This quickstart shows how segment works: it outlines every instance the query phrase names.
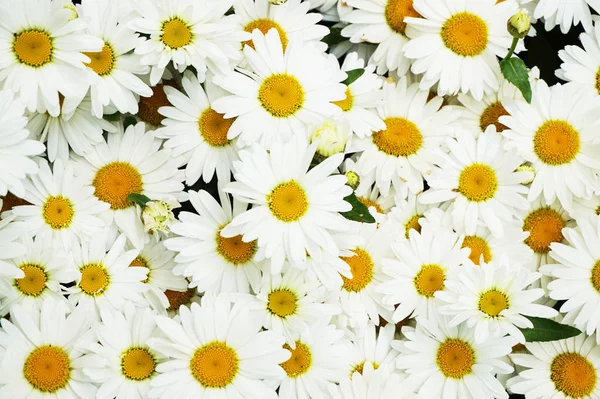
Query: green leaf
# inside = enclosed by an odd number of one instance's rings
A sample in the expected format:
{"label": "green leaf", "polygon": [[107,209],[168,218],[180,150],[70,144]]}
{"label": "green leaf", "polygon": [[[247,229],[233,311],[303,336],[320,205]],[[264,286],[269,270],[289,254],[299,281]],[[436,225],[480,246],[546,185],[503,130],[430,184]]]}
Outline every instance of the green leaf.
{"label": "green leaf", "polygon": [[532,97],[532,91],[529,79],[529,76],[527,68],[524,62],[518,57],[502,60],[500,64],[501,71],[505,78],[519,89],[528,103],[531,103]]}
{"label": "green leaf", "polygon": [[138,204],[142,209],[146,204],[146,203],[150,201],[150,198],[142,194],[134,193],[130,194],[127,196],[128,201]]}
{"label": "green leaf", "polygon": [[565,325],[549,319],[529,316],[524,316],[533,323],[534,327],[532,328],[528,328],[520,329],[524,335],[527,342],[543,342],[554,341],[574,337],[582,333],[580,330],[574,327],[567,325]]}
{"label": "green leaf", "polygon": [[346,72],[348,76],[342,83],[346,85],[347,86],[354,82],[355,81],[363,75],[365,71],[363,68],[358,68],[360,69],[355,69],[347,71]]}
{"label": "green leaf", "polygon": [[352,205],[352,210],[345,212],[339,213],[347,219],[360,222],[369,223],[375,223],[375,219],[370,213],[367,207],[361,202],[359,200],[354,193],[353,193],[343,199],[348,202]]}
{"label": "green leaf", "polygon": [[332,27],[328,29],[330,29],[330,33],[324,37],[321,41],[325,43],[330,47],[339,43],[348,39],[344,37],[341,34],[342,28],[336,28]]}
{"label": "green leaf", "polygon": [[121,113],[117,111],[118,112],[116,112],[112,114],[107,114],[103,115],[104,119],[108,121],[114,122],[119,121],[121,117]]}

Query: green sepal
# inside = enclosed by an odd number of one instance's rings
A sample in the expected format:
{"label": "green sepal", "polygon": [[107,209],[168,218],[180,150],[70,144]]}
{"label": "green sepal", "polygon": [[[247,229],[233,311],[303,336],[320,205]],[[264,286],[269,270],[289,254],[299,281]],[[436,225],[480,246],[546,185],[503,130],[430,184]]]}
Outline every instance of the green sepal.
{"label": "green sepal", "polygon": [[144,208],[147,202],[152,201],[148,197],[142,194],[134,193],[128,195],[127,200],[134,203],[139,205],[142,208]]}

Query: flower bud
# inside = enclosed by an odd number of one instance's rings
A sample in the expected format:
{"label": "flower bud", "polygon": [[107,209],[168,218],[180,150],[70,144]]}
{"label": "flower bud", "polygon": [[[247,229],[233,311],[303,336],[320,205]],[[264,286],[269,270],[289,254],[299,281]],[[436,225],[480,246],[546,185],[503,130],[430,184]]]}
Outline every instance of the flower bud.
{"label": "flower bud", "polygon": [[175,220],[172,210],[173,207],[165,201],[148,201],[143,209],[141,217],[146,231],[152,234],[160,232],[166,235],[170,230],[170,226]]}
{"label": "flower bud", "polygon": [[353,171],[349,171],[345,173],[345,175],[347,179],[347,185],[351,187],[354,190],[356,190],[360,183],[360,178],[358,174]]}
{"label": "flower bud", "polygon": [[531,177],[530,178],[523,181],[520,183],[525,185],[529,184],[534,181],[535,175],[535,170],[531,165],[527,164],[522,164],[524,165],[519,166],[516,171],[519,172],[527,172],[531,173]]}
{"label": "flower bud", "polygon": [[269,0],[269,4],[270,3],[274,5],[279,5],[283,4],[287,2],[287,0]]}
{"label": "flower bud", "polygon": [[509,19],[507,25],[508,32],[515,38],[521,39],[526,36],[530,29],[531,23],[531,19],[527,11],[521,9]]}
{"label": "flower bud", "polygon": [[310,139],[311,143],[317,141],[318,145],[316,153],[324,157],[328,157],[338,153],[344,152],[347,143],[351,135],[349,127],[345,124],[333,119],[327,119],[323,124],[313,129],[310,133]]}

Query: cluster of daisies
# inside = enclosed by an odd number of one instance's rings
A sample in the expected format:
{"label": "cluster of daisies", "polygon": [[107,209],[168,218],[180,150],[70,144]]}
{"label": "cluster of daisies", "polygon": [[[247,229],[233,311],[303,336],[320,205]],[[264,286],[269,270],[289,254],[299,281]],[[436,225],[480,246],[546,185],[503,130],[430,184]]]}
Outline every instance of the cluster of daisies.
{"label": "cluster of daisies", "polygon": [[[0,0],[0,398],[123,399],[145,398],[268,399],[493,399],[521,393],[526,399],[600,398],[600,95],[600,20],[591,15],[600,9],[599,0],[81,0]],[[536,69],[528,70],[532,101],[504,77],[499,61],[525,50],[524,36],[537,34],[529,24],[539,20],[538,29],[584,27],[580,46],[568,46],[558,53],[563,62],[556,75],[566,83],[547,86]]]}

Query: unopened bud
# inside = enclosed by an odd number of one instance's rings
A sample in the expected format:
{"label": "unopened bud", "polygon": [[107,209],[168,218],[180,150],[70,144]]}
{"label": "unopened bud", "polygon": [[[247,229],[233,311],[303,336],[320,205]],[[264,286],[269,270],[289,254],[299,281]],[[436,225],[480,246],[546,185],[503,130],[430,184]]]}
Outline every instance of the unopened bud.
{"label": "unopened bud", "polygon": [[535,177],[535,170],[531,165],[527,164],[523,164],[517,168],[516,172],[527,172],[531,173],[530,178],[526,179],[523,181],[521,183],[526,185],[532,183]]}
{"label": "unopened bud", "polygon": [[175,220],[172,210],[173,207],[165,201],[149,201],[143,208],[141,217],[146,231],[152,234],[159,232],[167,235],[170,230],[170,226]]}
{"label": "unopened bud", "polygon": [[345,173],[345,175],[347,179],[347,185],[351,187],[354,190],[356,190],[360,183],[360,178],[358,174],[353,171],[349,171]]}
{"label": "unopened bud", "polygon": [[530,29],[531,23],[531,19],[529,15],[525,10],[521,9],[508,20],[507,25],[508,32],[515,38],[521,39],[525,37],[528,33]]}
{"label": "unopened bud", "polygon": [[351,135],[350,128],[343,123],[332,119],[328,119],[321,125],[313,129],[310,135],[310,139],[311,143],[317,141],[318,145],[316,152],[323,157],[328,157],[338,153],[344,152],[347,143]]}

